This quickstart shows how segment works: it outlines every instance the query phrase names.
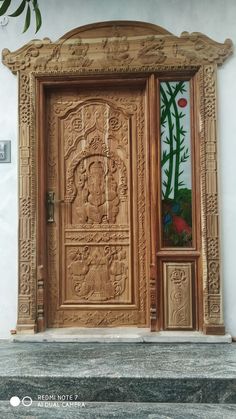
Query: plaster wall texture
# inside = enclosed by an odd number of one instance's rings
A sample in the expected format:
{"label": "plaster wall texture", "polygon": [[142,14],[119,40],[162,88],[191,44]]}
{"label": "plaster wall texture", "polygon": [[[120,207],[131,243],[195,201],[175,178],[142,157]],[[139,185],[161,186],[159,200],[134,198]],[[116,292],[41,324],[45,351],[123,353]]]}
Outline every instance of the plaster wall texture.
{"label": "plaster wall texture", "polygon": [[[174,34],[179,36],[182,31],[201,32],[222,43],[226,38],[231,38],[236,46],[236,0],[118,0],[39,0],[43,23],[42,27],[35,37],[33,25],[26,33],[22,34],[24,16],[10,19],[8,24],[0,29],[0,49],[9,48],[12,52],[32,39],[48,37],[54,41],[73,28],[95,22],[113,20],[138,20],[160,25]],[[17,294],[18,282],[17,271],[18,249],[18,182],[17,178],[18,162],[18,85],[17,78],[5,67],[0,62],[0,140],[12,140],[12,162],[8,164],[0,164],[0,338],[9,338],[9,329],[15,329],[17,316]],[[235,302],[236,288],[235,259],[236,237],[236,177],[235,173],[236,165],[236,124],[235,109],[236,87],[235,77],[236,71],[236,52],[218,71],[218,110],[219,124],[218,128],[219,150],[220,217],[221,236],[222,274],[224,289],[224,307],[226,330],[236,337],[236,306]],[[19,2],[14,0],[11,11],[16,9]]]}

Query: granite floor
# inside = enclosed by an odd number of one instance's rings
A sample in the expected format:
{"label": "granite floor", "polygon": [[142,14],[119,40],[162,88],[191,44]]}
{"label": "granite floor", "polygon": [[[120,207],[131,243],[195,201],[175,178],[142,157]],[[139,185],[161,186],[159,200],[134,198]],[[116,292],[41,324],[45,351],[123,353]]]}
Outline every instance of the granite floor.
{"label": "granite floor", "polygon": [[177,379],[189,378],[236,379],[236,343],[228,344],[134,344],[122,343],[118,344],[86,343],[15,343],[1,341],[0,346],[0,376],[17,376],[62,377],[78,377],[82,378],[91,377],[110,377],[123,378],[130,377],[153,378],[168,378]]}
{"label": "granite floor", "polygon": [[[236,344],[168,344],[122,343],[118,344],[90,343],[26,343],[0,342],[0,418],[58,418],[113,418],[194,418],[236,418]],[[24,406],[12,407],[8,401],[15,395],[21,400],[27,396],[33,399],[33,404],[29,407]],[[62,397],[67,397],[68,405],[59,404]],[[85,403],[84,407],[79,403]]]}

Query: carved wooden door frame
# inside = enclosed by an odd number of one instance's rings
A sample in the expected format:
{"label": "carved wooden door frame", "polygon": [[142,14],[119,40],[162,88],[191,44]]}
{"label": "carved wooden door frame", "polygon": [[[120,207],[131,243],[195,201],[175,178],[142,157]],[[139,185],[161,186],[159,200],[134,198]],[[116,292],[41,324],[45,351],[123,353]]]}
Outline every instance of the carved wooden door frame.
{"label": "carved wooden door frame", "polygon": [[[56,80],[60,83],[60,78],[68,81],[72,78],[85,76],[117,74],[126,76],[130,75],[169,74],[182,75],[195,74],[197,93],[196,109],[199,116],[199,126],[195,127],[199,140],[200,166],[199,170],[200,180],[201,246],[201,296],[202,328],[205,334],[224,334],[222,299],[222,287],[220,277],[217,168],[216,80],[217,66],[223,63],[232,52],[232,41],[228,39],[222,44],[214,41],[201,33],[191,33],[183,32],[179,38],[159,26],[143,22],[113,21],[79,27],[71,31],[54,43],[47,38],[42,40],[33,40],[15,52],[4,49],[2,53],[3,63],[15,74],[19,76],[19,283],[17,332],[32,333],[45,328],[44,302],[45,280],[44,273],[45,247],[39,247],[40,238],[44,237],[43,227],[40,223],[44,206],[38,204],[46,199],[39,187],[38,172],[42,183],[44,170],[43,163],[39,156],[42,151],[42,127],[39,120],[43,104],[42,86]],[[150,314],[152,330],[156,328],[156,313],[158,304],[156,292],[157,273],[156,264],[156,249],[152,239],[150,266]],[[152,207],[157,199],[151,194]],[[149,126],[156,123],[152,120]]]}

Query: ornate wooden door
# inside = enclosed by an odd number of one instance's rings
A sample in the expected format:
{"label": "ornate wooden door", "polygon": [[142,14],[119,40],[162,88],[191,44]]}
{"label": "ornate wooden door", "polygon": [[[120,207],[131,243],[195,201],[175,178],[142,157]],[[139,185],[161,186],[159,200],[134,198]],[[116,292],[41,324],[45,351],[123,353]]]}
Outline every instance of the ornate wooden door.
{"label": "ornate wooden door", "polygon": [[[52,42],[47,38],[30,42],[13,52],[3,49],[2,61],[19,78],[19,283],[17,332],[30,333],[44,330],[46,326],[99,326],[132,325],[151,326],[151,330],[202,330],[207,334],[224,334],[219,243],[217,161],[217,95],[216,82],[217,66],[222,64],[233,51],[232,40],[226,39],[224,43],[216,42],[203,34],[183,32],[179,38],[161,27],[146,22],[112,21],[83,26],[66,33],[58,41]],[[46,227],[45,192],[48,191],[48,222]],[[146,92],[143,79],[147,79],[148,88]]]}
{"label": "ornate wooden door", "polygon": [[63,87],[49,89],[46,98],[47,176],[48,208],[47,240],[48,254],[48,280],[47,295],[48,327],[83,327],[148,326],[149,320],[147,314],[147,254],[145,223],[146,218],[145,159],[145,90],[143,86],[132,85],[131,81],[124,83],[114,80],[108,86],[104,83],[74,85],[73,88]]}

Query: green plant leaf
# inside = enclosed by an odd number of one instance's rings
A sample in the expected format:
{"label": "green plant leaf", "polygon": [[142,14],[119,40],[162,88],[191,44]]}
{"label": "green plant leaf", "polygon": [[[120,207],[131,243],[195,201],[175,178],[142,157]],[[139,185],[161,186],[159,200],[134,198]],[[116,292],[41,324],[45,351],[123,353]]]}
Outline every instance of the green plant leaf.
{"label": "green plant leaf", "polygon": [[36,32],[34,33],[37,33],[40,28],[42,24],[42,20],[41,13],[38,7],[37,3],[36,1],[36,5],[34,11],[35,11],[36,23]]}
{"label": "green plant leaf", "polygon": [[29,5],[28,4],[27,11],[25,21],[25,23],[23,33],[26,32],[30,25],[31,15],[31,10]]}
{"label": "green plant leaf", "polygon": [[26,0],[23,0],[19,7],[18,8],[15,12],[9,15],[11,17],[17,17],[24,11],[26,4]]}
{"label": "green plant leaf", "polygon": [[4,0],[4,1],[1,7],[0,8],[0,16],[4,15],[9,7],[11,3],[11,0]]}

